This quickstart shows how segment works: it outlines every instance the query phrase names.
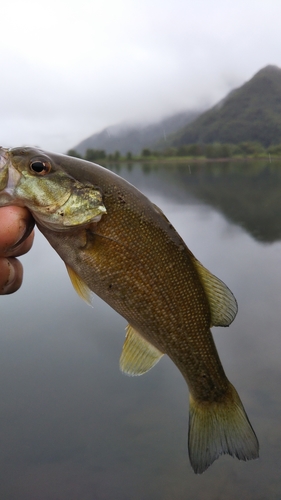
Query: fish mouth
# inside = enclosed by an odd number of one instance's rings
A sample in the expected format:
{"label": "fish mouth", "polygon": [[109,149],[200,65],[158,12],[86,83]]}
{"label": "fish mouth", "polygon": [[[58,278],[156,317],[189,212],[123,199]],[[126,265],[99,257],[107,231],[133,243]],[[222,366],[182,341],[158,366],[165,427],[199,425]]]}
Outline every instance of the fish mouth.
{"label": "fish mouth", "polygon": [[9,154],[8,155],[9,150],[6,148],[4,148],[0,146],[0,169],[3,165],[3,162],[7,162]]}
{"label": "fish mouth", "polygon": [[11,150],[6,148],[0,147],[0,206],[8,205],[11,200],[14,200],[15,194],[15,189],[21,176],[17,169],[13,165],[11,158]]}
{"label": "fish mouth", "polygon": [[6,149],[2,147],[0,147],[0,191],[4,190],[7,187],[9,178],[9,158],[8,149]]}

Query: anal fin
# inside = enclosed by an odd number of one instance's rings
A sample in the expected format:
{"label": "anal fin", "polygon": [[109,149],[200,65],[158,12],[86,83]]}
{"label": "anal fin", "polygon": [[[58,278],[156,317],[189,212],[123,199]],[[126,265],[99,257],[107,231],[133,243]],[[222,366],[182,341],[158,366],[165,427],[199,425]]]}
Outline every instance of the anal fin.
{"label": "anal fin", "polygon": [[120,368],[122,372],[132,376],[142,375],[152,368],[160,359],[164,354],[146,340],[135,330],[128,324],[126,331],[126,336],[120,360]]}

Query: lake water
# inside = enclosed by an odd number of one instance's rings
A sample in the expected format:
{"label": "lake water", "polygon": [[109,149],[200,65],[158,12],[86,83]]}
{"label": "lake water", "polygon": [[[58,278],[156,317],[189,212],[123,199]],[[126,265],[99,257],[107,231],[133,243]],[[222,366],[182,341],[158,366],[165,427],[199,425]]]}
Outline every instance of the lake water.
{"label": "lake water", "polygon": [[0,499],[7,500],[155,500],[281,499],[281,230],[281,163],[261,161],[245,163],[171,165],[154,167],[137,165],[122,166],[114,170],[135,185],[163,210],[198,259],[229,286],[237,298],[239,306],[238,316],[229,328],[213,328],[213,334],[226,373],[237,389],[260,441],[260,459],[244,463],[227,456],[220,457],[203,475],[197,476],[191,471],[187,450],[188,408],[188,390],[180,373],[168,358],[164,357],[154,369],[142,377],[130,378],[120,373],[118,364],[124,338],[125,321],[97,297],[92,309],[80,300],[72,288],[63,263],[38,231],[33,250],[21,259],[25,269],[25,278],[21,290],[12,296],[1,297],[0,376]]}

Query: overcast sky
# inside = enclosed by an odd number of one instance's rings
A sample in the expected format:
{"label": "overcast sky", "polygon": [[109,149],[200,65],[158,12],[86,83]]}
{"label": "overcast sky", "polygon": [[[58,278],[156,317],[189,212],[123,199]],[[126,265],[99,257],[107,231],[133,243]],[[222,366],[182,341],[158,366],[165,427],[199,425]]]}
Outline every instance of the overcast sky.
{"label": "overcast sky", "polygon": [[44,149],[64,152],[85,138],[109,125],[126,121],[154,120],[178,111],[210,106],[222,98],[233,88],[239,86],[249,79],[260,69],[270,63],[281,67],[281,0],[47,0],[4,0],[1,4],[0,52],[1,75],[0,80],[0,142],[2,146],[38,145]]}

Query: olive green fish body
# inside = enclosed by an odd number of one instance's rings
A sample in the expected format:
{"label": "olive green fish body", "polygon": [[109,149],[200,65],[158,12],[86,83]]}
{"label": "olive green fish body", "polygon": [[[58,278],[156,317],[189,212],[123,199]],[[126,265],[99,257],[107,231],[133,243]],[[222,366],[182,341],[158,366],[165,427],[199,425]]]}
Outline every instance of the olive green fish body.
{"label": "olive green fish body", "polygon": [[[153,231],[153,227],[142,229],[138,230],[138,245],[135,245],[132,228],[119,234],[106,229],[111,213],[107,204],[107,216],[99,223],[88,229],[82,229],[78,234],[56,233],[39,225],[40,229],[65,262],[87,285],[93,291],[123,316],[137,331],[162,352],[168,354],[179,367],[187,380],[197,379],[193,369],[199,362],[203,347],[205,354],[206,372],[213,362],[213,356],[217,357],[210,330],[210,311],[208,302],[202,286],[191,260],[186,258],[187,250],[182,242],[180,248],[169,239],[164,229]],[[194,356],[197,361],[189,366],[189,359]],[[158,241],[157,247],[153,242],[154,236]],[[137,218],[135,222],[139,227],[140,222]],[[133,222],[131,216],[128,220],[129,224]]]}
{"label": "olive green fish body", "polygon": [[[2,172],[0,163],[0,204],[17,203],[26,205],[33,214],[39,228],[66,264],[73,285],[81,297],[90,303],[92,291],[99,296],[127,320],[129,324],[120,361],[121,370],[130,375],[140,375],[154,366],[164,354],[168,355],[179,369],[188,383],[190,396],[189,453],[194,472],[203,472],[221,453],[228,453],[244,460],[258,457],[258,443],[237,393],[226,377],[215,346],[210,329],[212,325],[228,326],[233,320],[237,311],[236,301],[229,289],[198,262],[163,213],[135,188],[123,179],[100,166],[66,156],[46,153],[37,150],[16,148],[8,151],[3,149]],[[49,179],[45,199],[52,197],[51,202],[40,203],[45,179]],[[7,164],[10,164],[11,180],[7,180]],[[19,182],[23,176],[27,183],[19,189]],[[55,196],[51,196],[52,180],[55,185]],[[51,207],[51,214],[46,212],[46,207]]]}
{"label": "olive green fish body", "polygon": [[[119,313],[147,340],[164,353],[168,354],[181,371],[193,391],[200,390],[200,377],[204,386],[208,385],[205,380],[212,374],[222,388],[226,385],[224,372],[220,363],[210,330],[211,317],[209,303],[195,267],[192,261],[193,256],[170,223],[150,201],[136,189],[119,177],[104,169],[96,168],[99,175],[95,176],[95,166],[89,165],[90,172],[85,177],[92,174],[92,183],[100,187],[107,213],[98,224],[86,229],[77,230],[72,233],[55,233],[39,225],[40,229],[62,258],[91,289]],[[210,386],[217,385],[210,381]]]}

